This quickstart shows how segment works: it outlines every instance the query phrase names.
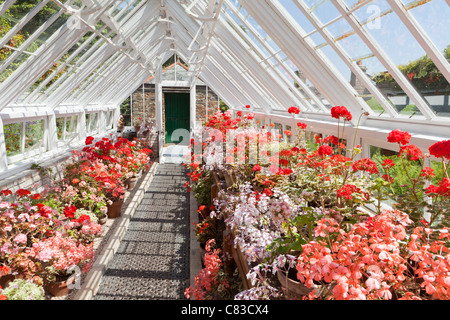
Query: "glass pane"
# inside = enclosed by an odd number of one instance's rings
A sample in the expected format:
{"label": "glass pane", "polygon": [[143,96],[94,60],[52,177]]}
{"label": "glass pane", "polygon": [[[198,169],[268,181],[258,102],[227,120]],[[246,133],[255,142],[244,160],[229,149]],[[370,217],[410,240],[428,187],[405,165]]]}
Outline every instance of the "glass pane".
{"label": "glass pane", "polygon": [[420,1],[414,0],[402,0],[406,7],[409,13],[411,13],[420,26],[427,34],[438,49],[442,51],[448,47],[450,43],[450,33],[448,32],[448,28],[450,13],[450,8],[448,4],[449,3],[444,0]]}
{"label": "glass pane", "polygon": [[21,153],[22,140],[23,136],[23,122],[18,123],[12,123],[4,125],[4,135],[5,139],[6,149],[7,156],[13,156]]}
{"label": "glass pane", "polygon": [[[405,173],[403,165],[405,165],[409,176],[414,177],[418,177],[422,169],[420,161],[415,162],[411,161],[403,162],[401,157],[398,157],[398,152],[392,150],[386,149],[370,145],[370,156],[372,160],[376,162],[381,174],[387,176],[384,176],[385,180],[391,180],[391,190],[394,192],[393,199],[396,200],[398,196],[405,192],[412,187],[412,181]],[[383,165],[382,164],[385,159],[390,159],[395,165],[387,171],[383,169]]]}
{"label": "glass pane", "polygon": [[305,34],[308,34],[316,29],[314,27],[306,17],[294,3],[292,0],[279,0],[279,1],[291,15],[305,32]]}
{"label": "glass pane", "polygon": [[[20,48],[25,51],[25,55],[10,49],[21,47],[23,43],[35,33],[40,26],[61,9],[54,3],[51,0],[26,23],[20,20],[27,14],[39,3],[33,1],[24,3],[18,2],[11,6],[0,19],[0,38],[4,36],[15,26],[20,26],[20,30],[7,42],[6,46],[0,49],[0,61],[4,63],[3,68],[7,67],[0,77],[0,81],[4,81],[13,71],[29,57],[29,53],[35,52],[56,30],[62,26],[70,15],[64,15],[60,17],[40,35],[33,36],[36,40],[29,39],[28,48]],[[9,61],[5,59],[10,58]]]}
{"label": "glass pane", "polygon": [[[0,83],[1,83],[17,69],[29,56],[29,54],[23,53],[22,53],[0,74]],[[0,51],[0,60],[1,62],[4,55],[5,59],[6,59],[12,51],[7,48],[1,48]]]}
{"label": "glass pane", "polygon": [[35,147],[43,147],[44,145],[43,136],[44,138],[44,120],[39,120],[35,121],[29,121],[25,122],[25,151],[32,149],[35,149]]}
{"label": "glass pane", "polygon": [[85,116],[86,126],[86,131],[89,132],[90,132],[90,114],[86,114]]}
{"label": "glass pane", "polygon": [[58,117],[60,118],[56,118],[56,120],[57,136],[58,140],[62,140],[63,138],[65,122],[66,117]]}
{"label": "glass pane", "polygon": [[74,138],[77,134],[77,130],[78,126],[77,127],[78,116],[74,115],[75,116],[68,117],[66,121],[66,140],[70,140]]}
{"label": "glass pane", "polygon": [[[0,48],[0,68],[4,64],[9,56],[15,52],[12,48],[18,48],[26,39],[24,35],[20,32],[15,35],[8,41],[4,47]],[[3,17],[0,17],[0,39],[7,34],[11,27],[10,21],[9,21]],[[25,54],[20,61],[24,60],[29,56]],[[0,81],[4,81],[4,77],[0,75]],[[16,69],[19,64],[15,63],[17,64],[13,70]]]}
{"label": "glass pane", "polygon": [[[415,39],[400,19],[385,2],[377,0],[355,11],[355,15],[366,31],[371,34],[383,51],[404,75],[404,79],[413,85],[422,96],[429,93],[427,86],[422,82],[436,79],[436,67],[431,63],[424,50],[421,46]],[[379,70],[377,75],[372,78],[376,84],[386,95],[390,96],[399,113],[411,117],[422,114],[412,100],[393,79],[392,75],[385,70]],[[368,6],[372,6],[373,10],[368,10]]]}
{"label": "glass pane", "polygon": [[92,133],[96,133],[98,132],[97,123],[98,113],[92,113],[90,116],[90,130]]}
{"label": "glass pane", "polygon": [[[444,175],[444,169],[441,161],[433,161],[432,159],[431,163],[431,167],[434,171],[435,176],[432,177],[431,184],[436,185],[440,184],[438,183],[447,175]],[[447,174],[449,174],[450,172],[450,170],[448,165],[446,166]]]}
{"label": "glass pane", "polygon": [[339,12],[336,8],[331,2],[330,0],[304,0],[304,1],[309,8],[312,13],[320,20],[322,24],[325,24],[335,19],[340,16]]}

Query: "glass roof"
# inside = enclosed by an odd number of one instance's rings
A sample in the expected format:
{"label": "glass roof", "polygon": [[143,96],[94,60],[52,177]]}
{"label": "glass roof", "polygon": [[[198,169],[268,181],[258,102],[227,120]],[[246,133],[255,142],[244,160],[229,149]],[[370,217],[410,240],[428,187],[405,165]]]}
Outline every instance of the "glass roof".
{"label": "glass roof", "polygon": [[[177,74],[183,82],[190,82],[195,76],[215,91],[235,110],[250,104],[256,111],[267,114],[287,114],[287,108],[296,106],[309,117],[326,115],[333,105],[345,105],[354,113],[369,112],[369,118],[445,123],[450,120],[450,34],[448,30],[450,10],[447,0],[250,0],[241,2],[236,0],[132,1],[44,0],[8,1],[0,0],[0,105],[2,110],[16,106],[38,106],[52,110],[62,105],[76,105],[83,108],[90,104],[118,104],[145,80],[154,77],[164,61],[175,53],[183,57],[188,67]],[[165,73],[164,77],[175,77],[177,66]]]}

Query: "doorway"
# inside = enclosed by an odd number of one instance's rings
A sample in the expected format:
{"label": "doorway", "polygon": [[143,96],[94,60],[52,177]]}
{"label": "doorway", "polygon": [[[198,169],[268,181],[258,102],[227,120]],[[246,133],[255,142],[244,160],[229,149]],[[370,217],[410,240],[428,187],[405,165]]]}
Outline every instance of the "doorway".
{"label": "doorway", "polygon": [[180,129],[186,129],[188,132],[190,129],[190,93],[165,93],[164,99],[165,99],[165,144],[185,142],[189,144],[189,141],[179,141],[183,139],[178,136],[174,136],[172,141],[172,135],[175,130]]}

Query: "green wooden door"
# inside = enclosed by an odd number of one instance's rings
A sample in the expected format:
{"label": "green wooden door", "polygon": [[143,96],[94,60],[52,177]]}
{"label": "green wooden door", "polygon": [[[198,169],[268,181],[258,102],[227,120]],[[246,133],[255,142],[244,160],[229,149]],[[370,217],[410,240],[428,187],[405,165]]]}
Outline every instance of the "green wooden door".
{"label": "green wooden door", "polygon": [[[182,141],[172,141],[172,133],[177,129],[183,129],[190,130],[190,93],[165,93],[165,143],[177,143]],[[178,137],[174,137],[174,139],[178,139]]]}

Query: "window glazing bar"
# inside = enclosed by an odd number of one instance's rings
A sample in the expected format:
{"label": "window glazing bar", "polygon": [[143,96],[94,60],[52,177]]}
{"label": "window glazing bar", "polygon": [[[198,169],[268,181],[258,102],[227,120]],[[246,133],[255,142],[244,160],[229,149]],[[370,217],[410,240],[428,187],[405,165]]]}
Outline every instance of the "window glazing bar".
{"label": "window glazing bar", "polygon": [[386,68],[391,75],[397,82],[408,96],[410,96],[422,113],[428,120],[435,118],[435,114],[430,109],[427,102],[423,98],[407,80],[406,78],[385,53],[378,44],[376,40],[367,32],[357,20],[353,14],[348,12],[346,7],[342,0],[331,0],[340,13],[343,15],[349,24],[357,33],[370,50],[374,53],[379,60]]}
{"label": "window glazing bar", "polygon": [[[349,57],[342,48],[332,37],[328,31],[323,28],[317,18],[309,12],[304,2],[297,0],[293,0],[299,9],[308,19],[314,27],[318,30],[321,35],[335,51],[346,64],[350,69],[373,95],[382,106],[385,111],[390,115],[394,117],[398,115],[398,114],[387,99],[380,92],[371,81],[358,66],[351,62]],[[374,112],[366,108],[366,109],[369,113]]]}
{"label": "window glazing bar", "polygon": [[448,83],[450,83],[450,64],[441,53],[430,39],[426,33],[409,12],[405,8],[402,3],[398,0],[387,0],[395,12],[399,17],[427,54],[435,64],[438,69],[442,72],[443,76],[447,79]]}

